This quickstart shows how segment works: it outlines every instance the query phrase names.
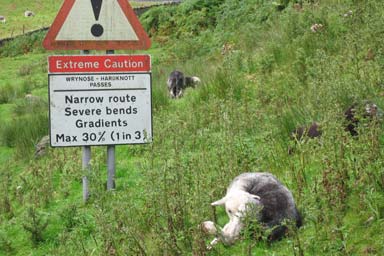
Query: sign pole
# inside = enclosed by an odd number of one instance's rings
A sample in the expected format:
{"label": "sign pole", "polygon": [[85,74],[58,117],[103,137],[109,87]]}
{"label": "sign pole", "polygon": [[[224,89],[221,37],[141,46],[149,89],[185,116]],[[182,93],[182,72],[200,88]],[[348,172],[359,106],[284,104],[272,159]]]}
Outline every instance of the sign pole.
{"label": "sign pole", "polygon": [[[82,149],[82,166],[83,170],[85,173],[82,179],[83,191],[83,201],[86,202],[89,198],[89,185],[87,175],[90,171],[91,150],[91,147],[89,146],[83,146]],[[90,53],[89,50],[84,50],[80,51],[81,55],[87,55]]]}
{"label": "sign pole", "polygon": [[[88,173],[90,172],[90,168],[91,152],[91,147],[89,146],[83,146],[82,149],[82,167],[85,172]],[[85,202],[88,200],[89,196],[89,185],[87,177],[85,173],[82,179],[83,189],[83,201]]]}
{"label": "sign pole", "polygon": [[[116,174],[115,165],[115,145],[108,145],[107,148],[107,167],[108,171],[107,178],[108,176],[107,183],[107,190],[109,191],[115,189],[115,172]],[[107,50],[106,53],[109,54],[114,54],[114,50]]]}
{"label": "sign pole", "polygon": [[115,145],[111,145],[107,146],[107,164],[108,172],[107,189],[108,191],[111,190],[115,189],[115,149]]}

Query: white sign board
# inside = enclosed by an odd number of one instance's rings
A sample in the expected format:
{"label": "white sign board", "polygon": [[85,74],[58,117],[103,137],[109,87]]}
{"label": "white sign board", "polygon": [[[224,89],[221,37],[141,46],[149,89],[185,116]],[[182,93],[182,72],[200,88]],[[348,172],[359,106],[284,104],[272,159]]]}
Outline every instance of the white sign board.
{"label": "white sign board", "polygon": [[[50,129],[51,147],[106,145],[131,144],[140,144],[150,142],[152,137],[151,88],[151,73],[147,72],[103,73],[54,73],[50,72],[49,78],[50,120]],[[100,63],[105,62],[104,56],[100,58]],[[59,59],[57,63],[62,66],[63,62]]]}

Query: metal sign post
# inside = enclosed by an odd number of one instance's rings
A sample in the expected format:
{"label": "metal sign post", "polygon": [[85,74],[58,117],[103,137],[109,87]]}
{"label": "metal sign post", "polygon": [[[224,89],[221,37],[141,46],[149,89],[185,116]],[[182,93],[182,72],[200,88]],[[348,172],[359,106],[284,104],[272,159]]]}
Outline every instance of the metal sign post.
{"label": "metal sign post", "polygon": [[83,146],[82,149],[82,166],[83,170],[85,173],[83,176],[82,180],[83,190],[83,201],[87,201],[89,198],[89,185],[87,175],[90,171],[91,150],[91,147],[89,146]]}
{"label": "metal sign post", "polygon": [[[90,165],[91,155],[91,147],[89,146],[83,146],[82,149],[82,168],[85,173],[82,178],[83,194],[83,201],[86,202],[89,198],[89,185],[87,175],[90,171],[91,167]],[[79,53],[83,55],[88,55],[89,53],[89,51],[87,50],[83,50]]]}
{"label": "metal sign post", "polygon": [[[107,175],[107,191],[115,189],[115,145],[110,145],[108,146],[107,147],[107,170],[108,174]],[[114,50],[107,50],[106,54],[114,54]]]}
{"label": "metal sign post", "polygon": [[107,169],[108,173],[107,178],[107,191],[115,189],[115,146],[113,145],[111,145],[107,147]]}

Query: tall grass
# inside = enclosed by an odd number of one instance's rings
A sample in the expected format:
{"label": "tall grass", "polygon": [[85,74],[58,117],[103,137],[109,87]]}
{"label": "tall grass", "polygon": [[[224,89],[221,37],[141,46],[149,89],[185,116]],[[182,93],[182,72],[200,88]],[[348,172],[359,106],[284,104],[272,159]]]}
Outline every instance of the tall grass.
{"label": "tall grass", "polygon": [[21,158],[27,158],[31,156],[33,152],[33,148],[39,141],[42,137],[48,134],[48,124],[47,103],[43,100],[34,96],[35,98],[21,100],[13,107],[13,118],[8,122],[2,125],[0,132],[0,141],[4,145],[10,147],[14,147],[16,155]]}
{"label": "tall grass", "polygon": [[42,52],[43,50],[42,45],[41,43],[44,38],[46,33],[45,31],[40,31],[42,32],[38,32],[28,35],[19,36],[12,40],[4,43],[0,49],[0,56],[5,57],[13,57],[19,55],[27,54],[32,52],[37,53]]}

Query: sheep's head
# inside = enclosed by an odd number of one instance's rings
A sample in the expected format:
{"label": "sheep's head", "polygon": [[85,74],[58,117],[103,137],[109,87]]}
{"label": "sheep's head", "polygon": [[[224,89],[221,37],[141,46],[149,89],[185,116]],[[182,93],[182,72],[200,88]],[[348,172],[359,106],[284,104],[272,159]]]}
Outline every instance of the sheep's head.
{"label": "sheep's head", "polygon": [[178,98],[182,96],[183,92],[183,79],[171,78],[169,78],[167,83],[168,85],[168,90],[171,97],[172,98]]}
{"label": "sheep's head", "polygon": [[252,212],[257,214],[257,211],[254,211],[257,207],[261,205],[260,198],[259,196],[250,194],[250,193],[243,191],[232,191],[223,198],[210,204],[213,206],[225,205],[226,212],[230,220],[223,228],[219,238],[226,244],[232,244],[238,237],[243,226],[243,219],[247,216]]}

